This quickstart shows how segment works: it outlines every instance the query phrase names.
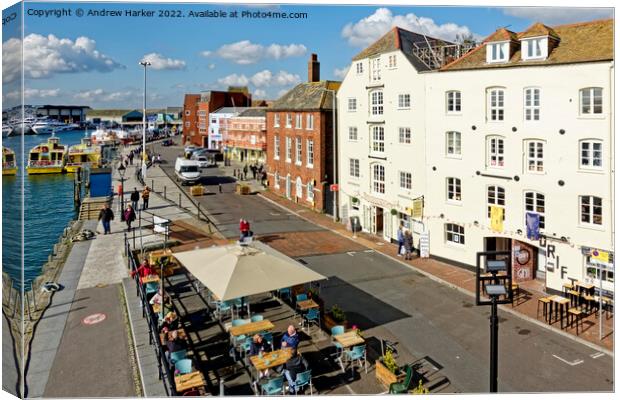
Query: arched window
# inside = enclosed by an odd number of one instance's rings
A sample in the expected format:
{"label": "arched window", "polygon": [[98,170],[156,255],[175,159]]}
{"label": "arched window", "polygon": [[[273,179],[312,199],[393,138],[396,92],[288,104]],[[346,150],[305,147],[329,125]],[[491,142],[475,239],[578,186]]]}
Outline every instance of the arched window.
{"label": "arched window", "polygon": [[446,180],[447,188],[446,186],[447,192],[447,201],[460,202],[462,198],[461,195],[461,181],[459,178],[449,177]]}
{"label": "arched window", "polygon": [[446,133],[446,155],[449,157],[457,157],[461,156],[461,132],[450,131]]}
{"label": "arched window", "polygon": [[280,182],[279,184],[280,177],[277,171],[276,171],[274,175],[274,188],[280,188]]}
{"label": "arched window", "polygon": [[531,172],[544,172],[544,141],[538,140],[526,140],[525,143],[526,169],[526,171]]}
{"label": "arched window", "polygon": [[603,153],[602,155],[603,148],[602,146],[603,144],[601,140],[593,139],[584,139],[579,142],[580,160],[580,169],[602,169],[603,165]]}

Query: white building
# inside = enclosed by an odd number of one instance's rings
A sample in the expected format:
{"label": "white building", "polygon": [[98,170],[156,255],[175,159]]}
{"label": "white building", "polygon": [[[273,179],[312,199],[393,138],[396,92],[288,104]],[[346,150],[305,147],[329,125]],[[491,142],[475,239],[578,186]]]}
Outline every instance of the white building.
{"label": "white building", "polygon": [[208,148],[213,149],[222,150],[223,137],[220,131],[220,123],[239,114],[247,109],[247,107],[222,107],[214,112],[210,113],[208,126],[209,132],[209,141]]}
{"label": "white building", "polygon": [[[595,278],[598,265],[612,265],[613,259],[613,101],[613,22],[608,20],[550,28],[538,23],[519,34],[501,29],[486,39],[482,45],[436,72],[417,74],[393,80],[390,75],[383,75],[384,92],[412,90],[410,117],[420,131],[404,156],[392,151],[386,155],[386,190],[382,198],[387,206],[400,211],[402,194],[398,178],[401,171],[413,164],[413,187],[416,195],[425,195],[422,224],[413,227],[415,232],[424,228],[430,236],[430,256],[468,267],[475,266],[477,252],[485,250],[513,250],[513,270],[517,281],[544,278],[546,287],[558,290],[571,279],[599,284]],[[360,199],[359,213],[363,229],[374,233],[373,224],[364,216],[365,197],[376,188],[376,176],[361,177],[357,194],[348,184],[348,158],[369,158],[369,140],[354,149],[346,144],[346,125],[354,122],[343,119],[339,125],[341,197],[344,206],[352,196]],[[361,83],[354,83],[355,61],[339,92],[340,115],[347,117],[344,107],[349,96],[360,96]],[[540,223],[540,240],[528,240],[526,216]],[[385,125],[395,127],[404,122],[393,105],[391,115],[385,110]],[[603,289],[614,290],[612,272],[603,275]],[[393,143],[400,138],[393,128],[386,132],[386,142]],[[388,216],[382,225],[393,228],[398,222],[397,216]],[[491,225],[491,208],[498,213],[500,224]],[[425,168],[419,177],[417,163],[423,157]],[[425,108],[423,116],[415,115],[417,105]],[[424,94],[414,90],[420,85],[424,86]],[[382,61],[389,57],[387,53],[380,56]]]}

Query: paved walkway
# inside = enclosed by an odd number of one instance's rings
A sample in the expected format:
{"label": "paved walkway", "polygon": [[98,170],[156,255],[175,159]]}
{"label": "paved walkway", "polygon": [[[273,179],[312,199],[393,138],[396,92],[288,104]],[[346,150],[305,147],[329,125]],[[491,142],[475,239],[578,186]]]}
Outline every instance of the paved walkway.
{"label": "paved walkway", "polygon": [[7,318],[3,312],[2,319],[2,390],[3,390],[17,397],[17,393],[20,389],[19,374],[20,374],[16,359],[17,355],[13,336],[11,332]]}

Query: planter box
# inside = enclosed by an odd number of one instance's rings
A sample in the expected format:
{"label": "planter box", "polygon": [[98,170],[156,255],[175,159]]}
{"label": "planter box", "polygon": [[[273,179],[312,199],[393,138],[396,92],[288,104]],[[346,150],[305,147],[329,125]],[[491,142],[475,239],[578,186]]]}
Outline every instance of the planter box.
{"label": "planter box", "polygon": [[201,185],[191,186],[190,191],[191,195],[196,196],[200,196],[204,195],[205,190],[204,186]]}
{"label": "planter box", "polygon": [[329,313],[325,313],[323,317],[323,325],[328,332],[331,332],[331,328],[335,327],[333,326],[341,325],[345,327],[345,331],[348,327],[348,323],[346,320],[342,322],[337,322],[333,320],[333,319]]}
{"label": "planter box", "polygon": [[237,193],[242,195],[246,195],[250,194],[250,188],[248,185],[242,184],[237,184],[236,187],[236,191]]}
{"label": "planter box", "polygon": [[407,375],[403,372],[399,372],[399,374],[394,374],[385,366],[381,360],[376,361],[375,375],[377,379],[381,384],[387,388],[389,388],[390,384],[398,382],[402,382]]}

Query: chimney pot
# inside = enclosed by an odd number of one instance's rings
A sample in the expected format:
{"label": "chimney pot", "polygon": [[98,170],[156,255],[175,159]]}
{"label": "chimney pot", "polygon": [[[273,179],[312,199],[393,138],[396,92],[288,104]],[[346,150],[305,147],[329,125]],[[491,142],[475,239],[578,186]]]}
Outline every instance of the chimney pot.
{"label": "chimney pot", "polygon": [[320,61],[319,63],[317,54],[313,53],[312,53],[308,62],[308,82],[316,82],[320,81]]}

